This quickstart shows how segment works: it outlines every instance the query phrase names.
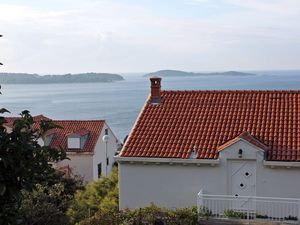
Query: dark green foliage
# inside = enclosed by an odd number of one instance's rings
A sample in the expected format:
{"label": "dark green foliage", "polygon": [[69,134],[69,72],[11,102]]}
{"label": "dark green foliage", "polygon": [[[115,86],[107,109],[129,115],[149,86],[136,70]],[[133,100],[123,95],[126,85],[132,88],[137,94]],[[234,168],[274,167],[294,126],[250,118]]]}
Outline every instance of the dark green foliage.
{"label": "dark green foliage", "polygon": [[109,208],[101,209],[93,216],[80,222],[79,225],[198,225],[198,215],[196,207],[188,208],[176,209],[175,211],[168,209],[159,207],[153,204],[143,208],[130,210],[129,209],[121,211],[119,211],[113,208]]}
{"label": "dark green foliage", "polygon": [[19,212],[23,219],[23,225],[29,225],[33,224],[36,225],[45,225],[43,224],[54,225],[69,224],[69,221],[66,212],[75,193],[78,189],[82,187],[81,181],[70,177],[66,177],[60,172],[56,172],[46,183],[42,184],[37,184],[35,190],[30,192],[26,191],[23,191],[23,197],[20,208]]}
{"label": "dark green foliage", "polygon": [[[0,224],[16,224],[21,221],[19,219],[19,214],[17,213],[22,197],[22,190],[29,191],[33,190],[36,184],[46,182],[55,172],[50,162],[56,162],[66,158],[65,151],[39,145],[38,141],[45,133],[47,131],[55,126],[49,121],[43,121],[40,125],[40,129],[38,130],[33,128],[34,124],[33,118],[28,111],[23,111],[20,118],[15,121],[12,131],[8,131],[4,125],[5,123],[5,118],[0,115],[0,206]],[[6,110],[2,110],[3,113]]]}

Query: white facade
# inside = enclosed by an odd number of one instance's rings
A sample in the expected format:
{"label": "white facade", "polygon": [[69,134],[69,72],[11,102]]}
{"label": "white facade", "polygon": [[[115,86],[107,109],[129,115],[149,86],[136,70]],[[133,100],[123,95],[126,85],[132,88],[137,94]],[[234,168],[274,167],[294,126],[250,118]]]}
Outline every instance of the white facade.
{"label": "white facade", "polygon": [[[85,182],[87,182],[98,179],[98,165],[101,164],[101,176],[105,176],[110,173],[115,162],[114,157],[117,150],[119,144],[118,140],[106,123],[105,123],[102,130],[93,152],[67,151],[67,157],[71,160],[64,160],[56,164],[59,167],[63,167],[68,165],[72,171],[72,173],[81,176]],[[102,139],[105,134],[105,129],[108,129],[108,133],[109,139],[106,144]],[[107,164],[106,156],[108,159],[108,166]]]}
{"label": "white facade", "polygon": [[[107,125],[106,122],[102,130],[98,141],[97,142],[94,153],[93,158],[93,180],[97,180],[98,178],[98,164],[101,163],[102,176],[103,175],[107,175],[111,172],[113,165],[115,161],[114,157],[118,148],[119,143],[118,140],[112,131]],[[109,138],[107,143],[105,143],[102,139],[105,134],[105,129],[108,129],[108,134]],[[108,159],[108,165],[107,163],[106,156]]]}
{"label": "white facade", "polygon": [[64,160],[56,164],[59,167],[69,166],[69,167],[74,175],[78,175],[83,178],[84,181],[89,181],[93,180],[93,156],[95,156],[91,153],[67,153],[67,157],[71,160]]}
{"label": "white facade", "polygon": [[238,141],[222,150],[219,155],[219,160],[185,159],[170,159],[132,158],[117,157],[119,164],[120,194],[120,208],[138,208],[148,205],[152,202],[158,205],[170,208],[195,206],[198,192],[202,189],[204,194],[223,195],[258,196],[269,197],[300,198],[300,163],[296,162],[278,162],[264,161],[264,151],[248,142],[243,139],[239,139]]}

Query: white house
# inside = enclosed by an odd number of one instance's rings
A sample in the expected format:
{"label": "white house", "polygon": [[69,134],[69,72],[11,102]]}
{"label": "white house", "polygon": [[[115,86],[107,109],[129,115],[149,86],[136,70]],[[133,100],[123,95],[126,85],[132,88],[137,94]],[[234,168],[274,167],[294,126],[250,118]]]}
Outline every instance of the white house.
{"label": "white house", "polygon": [[[64,160],[54,165],[60,170],[81,176],[85,182],[96,180],[103,175],[107,175],[110,173],[115,162],[114,157],[120,144],[117,138],[104,120],[52,120],[54,124],[59,125],[63,129],[55,128],[47,132],[44,141],[40,140],[40,144],[48,145],[52,147],[65,149],[69,160]],[[33,126],[37,127],[40,120],[50,120],[49,118],[40,115],[34,117],[35,125]],[[17,118],[11,118],[7,117],[7,127],[12,127],[13,121]]]}
{"label": "white house", "polygon": [[225,90],[221,91],[171,91],[161,90],[161,78],[153,77],[151,81],[151,92],[121,152],[116,158],[119,164],[120,194],[120,208],[136,208],[145,206],[152,202],[158,205],[171,208],[176,207],[187,207],[196,205],[199,192],[211,195],[238,196],[256,196],[278,198],[300,198],[300,91],[285,90],[271,91],[260,90],[246,91]]}

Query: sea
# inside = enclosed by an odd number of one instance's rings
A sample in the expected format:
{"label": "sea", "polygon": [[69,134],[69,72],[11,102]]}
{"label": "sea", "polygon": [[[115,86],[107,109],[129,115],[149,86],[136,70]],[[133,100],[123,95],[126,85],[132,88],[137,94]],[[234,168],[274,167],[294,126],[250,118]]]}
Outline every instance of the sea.
{"label": "sea", "polygon": [[[0,95],[0,108],[7,108],[11,113],[5,116],[16,116],[25,109],[30,111],[34,115],[42,114],[53,119],[66,119],[70,120],[77,119],[102,119],[106,120],[108,124],[121,142],[129,133],[134,123],[150,92],[150,82],[148,77],[143,77],[142,74],[121,74],[126,80],[109,83],[92,83],[58,84],[3,84],[1,88],[2,95]],[[166,77],[162,79],[162,89],[169,90],[222,90],[224,89],[239,90],[243,89],[248,90],[258,89],[265,90],[278,90],[285,89],[300,90],[300,70],[292,70],[286,71],[282,70],[280,71],[244,71],[258,74],[254,76],[209,76],[187,77]]]}

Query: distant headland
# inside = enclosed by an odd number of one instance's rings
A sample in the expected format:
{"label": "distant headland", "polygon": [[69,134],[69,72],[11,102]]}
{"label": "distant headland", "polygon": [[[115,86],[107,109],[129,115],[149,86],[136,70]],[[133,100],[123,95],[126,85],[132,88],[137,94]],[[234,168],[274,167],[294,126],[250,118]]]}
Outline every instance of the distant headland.
{"label": "distant headland", "polygon": [[149,73],[144,75],[144,77],[156,76],[167,77],[186,77],[191,76],[189,77],[198,76],[224,76],[222,75],[229,76],[254,76],[257,74],[241,72],[236,71],[218,72],[201,73],[197,72],[190,72],[175,70],[160,70],[158,71]]}
{"label": "distant headland", "polygon": [[78,83],[101,82],[108,82],[121,81],[125,79],[120,75],[116,74],[104,73],[85,73],[75,74],[53,75],[44,75],[42,76],[37,74],[19,73],[0,73],[0,84],[36,84],[59,83]]}

